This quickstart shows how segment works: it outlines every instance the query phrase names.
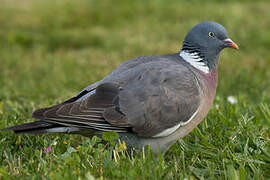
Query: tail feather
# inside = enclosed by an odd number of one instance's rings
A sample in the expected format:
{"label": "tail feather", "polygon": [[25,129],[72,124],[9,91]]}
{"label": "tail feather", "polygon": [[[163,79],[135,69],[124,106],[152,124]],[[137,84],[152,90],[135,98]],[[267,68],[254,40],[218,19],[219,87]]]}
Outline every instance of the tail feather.
{"label": "tail feather", "polygon": [[79,130],[78,128],[70,127],[53,127],[55,128],[40,129],[36,129],[24,131],[13,131],[18,134],[40,134],[55,133],[69,133],[78,132]]}
{"label": "tail feather", "polygon": [[2,131],[18,131],[27,130],[40,128],[44,128],[48,127],[52,125],[53,124],[42,121],[35,121],[37,122],[33,122],[19,125],[10,127],[8,128],[2,129]]}
{"label": "tail feather", "polygon": [[[57,132],[64,133],[71,133],[75,132],[79,133],[84,130],[84,125],[80,128],[75,126],[76,125],[68,124],[63,124],[55,122],[46,121],[44,118],[44,113],[48,111],[48,110],[57,109],[63,105],[63,104],[75,102],[75,101],[89,92],[89,91],[84,90],[86,91],[81,92],[78,96],[72,98],[60,104],[45,108],[39,109],[35,111],[32,113],[32,117],[40,120],[33,122],[24,124],[10,127],[4,129],[0,129],[0,131],[13,131],[18,134],[36,134],[55,133],[59,133]],[[90,130],[87,131],[91,132]]]}
{"label": "tail feather", "polygon": [[67,127],[57,124],[50,123],[43,120],[41,120],[39,121],[33,122],[15,126],[3,129],[0,130],[1,131],[13,131],[18,134],[38,134],[51,133],[55,133],[60,132],[69,133],[74,132],[79,130],[78,128],[72,127]]}

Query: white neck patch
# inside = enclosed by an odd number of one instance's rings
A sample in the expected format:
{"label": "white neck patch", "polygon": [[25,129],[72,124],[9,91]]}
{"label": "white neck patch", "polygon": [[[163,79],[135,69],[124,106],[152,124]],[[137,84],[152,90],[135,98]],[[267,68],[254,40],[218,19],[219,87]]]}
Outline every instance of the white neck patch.
{"label": "white neck patch", "polygon": [[209,69],[207,65],[203,62],[199,62],[202,60],[204,60],[197,54],[200,54],[196,52],[192,53],[185,51],[181,50],[183,51],[180,51],[179,56],[180,56],[187,62],[197,69],[198,69],[203,72],[205,73],[209,73]]}

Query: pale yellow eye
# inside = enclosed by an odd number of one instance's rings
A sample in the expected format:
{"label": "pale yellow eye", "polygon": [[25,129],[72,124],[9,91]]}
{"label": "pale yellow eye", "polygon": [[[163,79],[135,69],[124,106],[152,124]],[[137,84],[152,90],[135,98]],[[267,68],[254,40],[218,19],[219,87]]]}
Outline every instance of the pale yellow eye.
{"label": "pale yellow eye", "polygon": [[215,35],[213,32],[209,32],[209,36],[212,37],[216,36]]}

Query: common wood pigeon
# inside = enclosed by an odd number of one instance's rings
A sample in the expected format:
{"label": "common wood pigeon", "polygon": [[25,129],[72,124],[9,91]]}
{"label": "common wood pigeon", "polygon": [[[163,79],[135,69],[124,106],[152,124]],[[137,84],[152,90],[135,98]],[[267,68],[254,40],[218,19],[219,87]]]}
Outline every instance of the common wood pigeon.
{"label": "common wood pigeon", "polygon": [[128,149],[139,149],[146,145],[150,145],[153,152],[156,153],[160,150],[163,153],[175,142],[186,135],[202,121],[207,114],[213,103],[216,91],[218,76],[218,68],[219,55],[222,50],[227,47],[238,49],[238,46],[229,38],[225,28],[221,25],[215,22],[206,21],[199,24],[192,28],[185,37],[182,48],[179,53],[164,55],[143,56],[134,58],[122,64],[103,79],[85,88],[76,96],[60,104],[47,108],[39,109],[33,112],[33,117],[39,120],[34,122],[15,126],[8,128],[2,130],[7,131],[11,130],[17,133],[33,134],[54,133],[59,132],[81,134],[90,137],[94,135],[101,136],[104,132],[111,131],[118,132],[120,140],[125,142]]}

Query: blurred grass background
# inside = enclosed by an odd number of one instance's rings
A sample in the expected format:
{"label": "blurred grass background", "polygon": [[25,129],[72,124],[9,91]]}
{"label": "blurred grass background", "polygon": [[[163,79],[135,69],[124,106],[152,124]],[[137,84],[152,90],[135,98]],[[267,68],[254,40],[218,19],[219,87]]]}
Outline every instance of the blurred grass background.
{"label": "blurred grass background", "polygon": [[[189,135],[172,147],[162,160],[156,162],[152,156],[131,158],[121,155],[115,160],[110,155],[112,149],[105,150],[101,144],[93,149],[96,139],[91,140],[82,137],[65,135],[19,136],[9,133],[0,133],[0,179],[24,178],[29,179],[74,179],[95,177],[101,179],[181,179],[185,178],[238,179],[270,179],[270,146],[269,133],[270,113],[269,109],[270,91],[270,53],[270,3],[266,1],[238,1],[226,0],[222,1],[206,0],[202,1],[170,0],[152,0],[148,1],[138,0],[64,0],[60,1],[46,0],[0,0],[0,128],[31,121],[31,112],[35,109],[57,103],[73,96],[86,86],[104,77],[121,63],[136,56],[175,53],[180,50],[184,36],[197,23],[207,20],[216,21],[225,26],[230,36],[240,47],[239,52],[228,49],[222,52],[219,68],[219,82],[215,104],[204,122]],[[43,149],[55,142],[58,142],[50,154],[44,154]],[[233,96],[239,101],[232,105],[227,100],[227,96]]]}

